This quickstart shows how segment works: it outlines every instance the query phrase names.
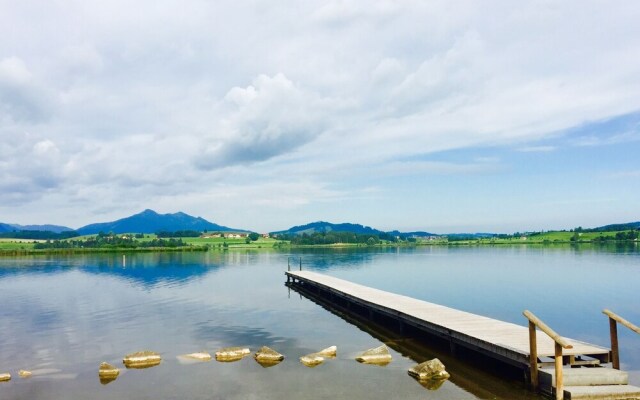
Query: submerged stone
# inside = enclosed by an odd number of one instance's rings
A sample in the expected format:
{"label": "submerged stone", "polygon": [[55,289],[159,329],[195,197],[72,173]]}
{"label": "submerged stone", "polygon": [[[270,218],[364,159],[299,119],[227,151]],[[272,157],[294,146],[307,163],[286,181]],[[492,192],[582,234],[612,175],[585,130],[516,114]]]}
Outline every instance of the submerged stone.
{"label": "submerged stone", "polygon": [[19,370],[19,372],[18,373],[21,378],[28,378],[32,376],[32,372],[31,371],[23,370]]}
{"label": "submerged stone", "polygon": [[134,368],[139,369],[152,367],[160,364],[161,360],[160,354],[152,351],[142,351],[127,355],[123,360],[123,362],[127,368]]}
{"label": "submerged stone", "polygon": [[367,364],[386,365],[392,361],[392,357],[386,345],[382,345],[375,348],[369,349],[365,351],[356,357],[356,361]]}
{"label": "submerged stone", "polygon": [[211,354],[207,352],[203,351],[204,352],[199,352],[181,355],[180,357],[198,361],[210,361],[212,358]]}
{"label": "submerged stone", "polygon": [[337,346],[331,346],[320,351],[306,355],[300,358],[301,363],[309,367],[314,367],[323,363],[326,358],[335,358],[337,353]]}
{"label": "submerged stone", "polygon": [[331,358],[335,358],[337,353],[337,347],[335,346],[330,346],[330,347],[323,349],[316,353],[324,357]]}
{"label": "submerged stone", "polygon": [[[448,372],[446,372],[444,364],[438,359],[436,358],[431,360],[426,361],[413,367],[408,370],[408,374],[421,381],[436,380],[447,380],[450,376]],[[438,384],[436,388],[440,386]]]}
{"label": "submerged stone", "polygon": [[11,374],[9,373],[0,373],[0,382],[4,382],[12,380],[11,379]]}
{"label": "submerged stone", "polygon": [[300,357],[300,362],[306,366],[309,367],[314,367],[323,363],[325,359],[324,357],[317,353],[313,353]]}
{"label": "submerged stone", "polygon": [[113,381],[119,376],[120,370],[114,366],[103,361],[100,365],[98,373],[100,381],[103,385],[105,385]]}
{"label": "submerged stone", "polygon": [[237,361],[250,354],[250,349],[243,347],[231,347],[225,348],[219,350],[215,353],[215,357],[217,361],[224,362],[228,362]]}
{"label": "submerged stone", "polygon": [[266,346],[261,347],[255,354],[254,357],[257,362],[264,367],[267,367],[275,365],[281,362],[285,357],[281,354],[274,350]]}

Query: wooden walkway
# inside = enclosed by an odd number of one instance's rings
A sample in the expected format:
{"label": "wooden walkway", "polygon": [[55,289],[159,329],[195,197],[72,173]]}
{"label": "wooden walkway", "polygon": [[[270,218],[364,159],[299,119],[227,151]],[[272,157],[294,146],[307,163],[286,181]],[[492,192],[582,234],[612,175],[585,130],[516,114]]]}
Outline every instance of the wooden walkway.
{"label": "wooden walkway", "polygon": [[[285,273],[288,281],[301,285],[306,289],[323,293],[330,298],[341,300],[348,307],[355,305],[403,324],[409,325],[436,336],[449,340],[452,345],[459,345],[523,369],[529,370],[529,336],[528,327],[493,319],[416,299],[364,286],[333,277],[309,271],[290,271]],[[573,349],[566,349],[563,354],[566,364],[580,363],[584,356],[595,359],[604,363],[609,362],[610,349],[582,342],[574,339],[566,338],[573,345]],[[537,348],[539,357],[553,357],[555,341],[541,333],[537,338]],[[523,324],[528,321],[523,318]]]}

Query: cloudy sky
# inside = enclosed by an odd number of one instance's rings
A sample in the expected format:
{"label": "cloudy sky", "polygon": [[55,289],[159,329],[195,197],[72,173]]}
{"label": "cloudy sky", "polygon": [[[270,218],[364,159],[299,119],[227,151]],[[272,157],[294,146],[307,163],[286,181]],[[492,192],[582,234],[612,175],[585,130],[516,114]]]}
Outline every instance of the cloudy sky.
{"label": "cloudy sky", "polygon": [[360,223],[381,229],[422,230],[437,232],[560,229],[640,220],[640,3],[625,1],[283,1],[279,2],[171,0],[111,1],[69,1],[0,0],[0,223],[53,223],[74,227],[117,219],[150,208],[162,213],[181,211],[232,227],[264,231],[277,230],[317,220]]}

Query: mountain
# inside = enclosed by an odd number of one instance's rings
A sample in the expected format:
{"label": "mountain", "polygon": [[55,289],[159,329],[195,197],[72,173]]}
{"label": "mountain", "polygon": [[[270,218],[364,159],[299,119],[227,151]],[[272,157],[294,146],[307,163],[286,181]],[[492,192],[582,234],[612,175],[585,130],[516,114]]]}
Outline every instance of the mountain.
{"label": "mountain", "polygon": [[241,229],[235,229],[213,223],[206,220],[200,217],[194,217],[182,212],[170,214],[159,214],[152,210],[148,209],[140,213],[125,218],[110,222],[98,223],[87,225],[76,230],[82,235],[95,234],[101,231],[106,233],[110,232],[117,233],[154,233],[161,231],[194,230],[201,231],[246,231]]}
{"label": "mountain", "polygon": [[280,231],[269,233],[272,235],[284,234],[293,235],[297,235],[318,233],[334,231],[337,232],[350,232],[358,234],[367,234],[376,235],[387,234],[404,238],[411,237],[421,237],[432,236],[433,234],[421,231],[415,232],[400,232],[396,230],[388,232],[381,231],[370,227],[359,224],[347,223],[343,223],[335,224],[323,221],[319,221],[304,225],[296,226],[284,231]]}

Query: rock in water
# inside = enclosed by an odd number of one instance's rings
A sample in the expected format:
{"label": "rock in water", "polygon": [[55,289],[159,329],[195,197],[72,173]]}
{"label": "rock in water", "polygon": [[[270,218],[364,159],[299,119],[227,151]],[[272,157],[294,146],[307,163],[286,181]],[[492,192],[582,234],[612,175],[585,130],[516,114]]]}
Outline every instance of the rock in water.
{"label": "rock in water", "polygon": [[301,363],[309,367],[314,367],[323,363],[326,358],[335,358],[337,353],[337,346],[332,346],[318,352],[309,354],[304,356],[300,358]]}
{"label": "rock in water", "polygon": [[215,357],[217,361],[224,362],[228,362],[237,361],[250,354],[250,349],[242,347],[231,347],[225,348],[219,350],[215,353]]}
{"label": "rock in water", "polygon": [[316,353],[316,354],[320,355],[324,357],[331,358],[335,358],[337,354],[337,347],[335,346],[331,346],[329,347],[324,349]]}
{"label": "rock in water", "polygon": [[21,378],[28,378],[32,376],[32,372],[31,371],[23,370],[19,370],[19,373],[18,373]]}
{"label": "rock in water", "polygon": [[213,358],[212,357],[208,352],[202,351],[204,352],[199,352],[187,354],[179,356],[180,357],[186,358],[198,361],[209,361]]}
{"label": "rock in water", "polygon": [[255,353],[254,357],[257,362],[264,367],[267,367],[275,365],[279,363],[284,359],[284,355],[283,355],[272,349],[266,346],[264,346]]}
{"label": "rock in water", "polygon": [[309,367],[314,367],[323,363],[325,359],[323,356],[319,355],[319,353],[313,353],[300,357],[300,362],[306,366]]}
{"label": "rock in water", "polygon": [[[439,359],[436,358],[431,360],[424,362],[413,367],[408,370],[409,375],[410,375],[421,381],[432,380],[444,380],[450,377],[449,373],[446,372],[445,367]],[[439,387],[440,385],[436,386]]]}
{"label": "rock in water", "polygon": [[119,376],[120,370],[114,366],[105,362],[101,362],[99,369],[99,377],[101,384],[105,385],[113,381]]}
{"label": "rock in water", "polygon": [[392,361],[392,357],[386,345],[381,345],[381,346],[364,351],[364,352],[355,358],[359,362],[368,364],[385,365]]}
{"label": "rock in water", "polygon": [[127,368],[134,368],[139,369],[152,367],[160,364],[161,360],[160,354],[152,351],[142,351],[127,355],[123,360],[123,362]]}
{"label": "rock in water", "polygon": [[12,380],[11,379],[11,374],[9,373],[0,373],[0,382],[4,382]]}

